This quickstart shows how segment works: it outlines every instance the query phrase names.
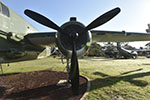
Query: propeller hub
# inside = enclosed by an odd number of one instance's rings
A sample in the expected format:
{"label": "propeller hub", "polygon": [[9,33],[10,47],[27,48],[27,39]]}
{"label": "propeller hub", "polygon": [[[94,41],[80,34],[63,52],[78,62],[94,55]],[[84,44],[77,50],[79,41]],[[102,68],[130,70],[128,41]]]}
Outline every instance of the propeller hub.
{"label": "propeller hub", "polygon": [[71,34],[69,35],[73,41],[74,40],[77,39],[79,37],[79,33],[77,32],[73,33],[69,33]]}
{"label": "propeller hub", "polygon": [[80,34],[81,30],[83,30],[85,26],[82,24],[76,21],[70,21],[66,23],[61,26],[61,27],[66,33],[67,35],[68,33],[69,37],[66,37],[66,35],[60,33],[60,40],[64,42],[63,43],[62,45],[66,48],[70,50],[72,50],[72,41],[75,41],[77,48],[76,47],[77,50],[81,49],[83,44],[86,44],[87,40],[87,34],[81,35]]}
{"label": "propeller hub", "polygon": [[76,45],[77,55],[77,56],[81,56],[82,55],[86,52],[89,47],[89,44],[87,47],[87,43],[90,44],[91,44],[91,35],[90,31],[83,34],[81,34],[81,31],[86,27],[83,24],[77,21],[71,21],[67,22],[61,26],[61,29],[66,32],[67,36],[64,34],[63,34],[60,32],[57,33],[57,37],[56,42],[58,46],[58,47],[63,54],[67,57],[70,58],[72,54],[72,44],[74,41]]}

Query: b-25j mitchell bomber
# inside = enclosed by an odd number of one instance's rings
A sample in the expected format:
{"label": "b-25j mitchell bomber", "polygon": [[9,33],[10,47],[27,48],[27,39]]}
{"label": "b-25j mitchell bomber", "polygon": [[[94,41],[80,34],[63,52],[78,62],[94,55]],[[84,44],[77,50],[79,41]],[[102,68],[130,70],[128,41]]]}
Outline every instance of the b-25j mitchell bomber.
{"label": "b-25j mitchell bomber", "polygon": [[119,53],[120,56],[125,58],[126,59],[131,58],[136,59],[138,55],[138,53],[136,51],[132,50],[128,50],[122,47],[121,48],[121,43],[117,42],[117,49]]}
{"label": "b-25j mitchell bomber", "polygon": [[39,54],[47,47],[50,47],[54,45],[58,47],[58,48],[61,52],[66,58],[68,62],[69,63],[69,59],[71,59],[71,62],[67,66],[69,70],[68,71],[69,78],[68,81],[71,85],[72,90],[74,94],[78,94],[79,88],[79,72],[78,57],[86,53],[92,41],[105,42],[116,42],[137,41],[145,41],[150,40],[150,34],[146,33],[121,32],[109,31],[91,30],[102,25],[110,20],[114,17],[120,12],[120,8],[115,8],[109,11],[98,17],[93,21],[87,25],[86,26],[80,22],[77,21],[75,17],[71,17],[69,21],[60,26],[56,24],[51,20],[36,12],[27,9],[24,13],[29,17],[39,23],[43,25],[53,29],[57,31],[58,32],[38,32],[31,24],[26,21],[20,16],[18,15],[4,4],[0,2],[0,54],[0,63],[8,63],[20,61],[37,59]]}

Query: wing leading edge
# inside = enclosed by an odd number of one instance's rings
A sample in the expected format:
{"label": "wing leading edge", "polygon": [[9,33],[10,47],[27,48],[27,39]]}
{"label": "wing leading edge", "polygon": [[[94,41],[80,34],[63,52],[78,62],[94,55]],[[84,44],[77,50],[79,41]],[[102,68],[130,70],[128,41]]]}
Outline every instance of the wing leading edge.
{"label": "wing leading edge", "polygon": [[148,33],[143,33],[133,32],[129,32],[121,31],[123,32],[119,31],[121,32],[117,31],[103,31],[95,30],[91,30],[92,36],[93,41],[98,42],[125,42],[140,41],[150,41],[150,34]]}

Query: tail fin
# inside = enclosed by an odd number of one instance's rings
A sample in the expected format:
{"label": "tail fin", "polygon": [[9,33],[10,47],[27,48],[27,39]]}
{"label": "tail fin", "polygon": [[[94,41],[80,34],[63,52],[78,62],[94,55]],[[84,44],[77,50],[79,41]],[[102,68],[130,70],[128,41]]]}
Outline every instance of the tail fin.
{"label": "tail fin", "polygon": [[146,29],[147,34],[149,31],[150,33],[150,24],[148,24],[148,29]]}

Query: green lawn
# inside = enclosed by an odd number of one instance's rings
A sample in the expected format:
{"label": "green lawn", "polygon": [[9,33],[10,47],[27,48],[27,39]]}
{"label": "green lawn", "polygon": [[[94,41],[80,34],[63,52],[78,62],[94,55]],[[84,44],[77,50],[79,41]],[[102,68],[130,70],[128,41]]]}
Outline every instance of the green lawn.
{"label": "green lawn", "polygon": [[[115,59],[96,57],[84,57],[84,59],[80,59],[79,62],[80,70],[80,74],[83,75],[88,76],[91,81],[91,88],[88,95],[85,99],[86,100],[149,100],[150,96],[150,59],[145,58],[141,57],[137,59],[125,59],[127,60],[121,59],[115,60]],[[5,73],[12,73],[21,72],[34,71],[48,69],[52,68],[53,70],[62,71],[66,71],[65,66],[67,65],[65,64],[61,64],[61,62],[60,58],[54,58],[50,57],[42,59],[38,60],[28,61],[23,62],[13,63],[8,67],[4,63],[3,68]]]}

